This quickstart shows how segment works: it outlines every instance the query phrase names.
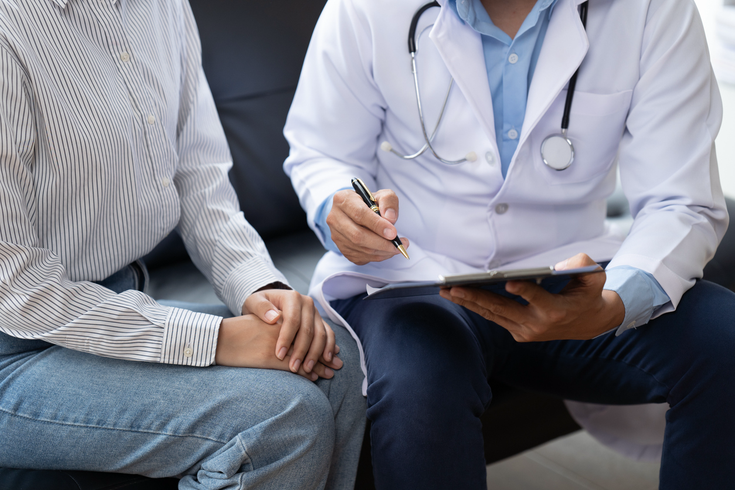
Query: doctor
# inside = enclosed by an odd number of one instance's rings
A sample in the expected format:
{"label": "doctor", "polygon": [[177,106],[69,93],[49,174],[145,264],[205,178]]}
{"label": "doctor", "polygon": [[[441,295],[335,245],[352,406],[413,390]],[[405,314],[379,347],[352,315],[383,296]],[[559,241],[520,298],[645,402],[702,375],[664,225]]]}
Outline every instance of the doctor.
{"label": "doctor", "polygon": [[[698,13],[691,0],[485,0],[444,0],[419,12],[428,0],[329,0],[317,25],[285,130],[292,151],[285,165],[312,226],[329,251],[318,264],[310,291],[331,319],[350,326],[363,345],[375,477],[379,488],[487,488],[479,417],[492,401],[489,377],[574,400],[602,404],[668,403],[660,479],[662,489],[723,488],[735,481],[730,459],[735,452],[735,397],[731,388],[735,375],[735,295],[701,279],[704,264],[711,258],[728,224],[713,143],[721,122],[721,103]],[[395,281],[436,279],[436,275],[554,264],[565,268],[603,262],[607,272],[584,276],[554,296],[532,283],[508,282],[508,297],[455,287],[438,296],[362,301],[366,289]],[[605,224],[606,198],[614,191],[617,169],[635,221],[626,237]],[[374,193],[382,215],[375,215],[349,187],[352,177],[360,177]],[[415,19],[415,81],[406,44],[411,20]],[[406,261],[390,241],[399,234],[411,257]],[[542,152],[544,140],[557,134],[555,149]]]}

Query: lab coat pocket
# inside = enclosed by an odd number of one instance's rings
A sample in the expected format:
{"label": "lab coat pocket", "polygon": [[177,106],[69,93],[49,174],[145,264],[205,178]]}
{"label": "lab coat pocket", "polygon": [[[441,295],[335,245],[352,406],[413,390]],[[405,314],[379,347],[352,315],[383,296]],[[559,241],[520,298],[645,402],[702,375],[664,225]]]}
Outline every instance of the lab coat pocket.
{"label": "lab coat pocket", "polygon": [[[632,95],[632,90],[609,94],[595,94],[576,90],[571,109],[567,136],[574,146],[574,160],[567,169],[559,171],[544,164],[539,151],[535,152],[534,162],[536,170],[542,174],[549,184],[560,185],[585,182],[597,178],[604,178],[614,163],[623,133]],[[563,91],[554,102],[539,125],[534,132],[536,136],[532,147],[539,148],[545,138],[550,135],[559,133],[566,91]]]}

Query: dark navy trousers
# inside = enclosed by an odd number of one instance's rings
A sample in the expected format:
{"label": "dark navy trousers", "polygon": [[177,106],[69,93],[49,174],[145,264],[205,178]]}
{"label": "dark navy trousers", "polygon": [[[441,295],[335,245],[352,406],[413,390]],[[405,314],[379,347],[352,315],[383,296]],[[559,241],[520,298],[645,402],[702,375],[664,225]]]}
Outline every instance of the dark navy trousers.
{"label": "dark navy trousers", "polygon": [[700,281],[686,293],[676,310],[617,337],[612,332],[592,340],[517,343],[505,329],[438,296],[429,296],[363,301],[361,296],[332,302],[332,306],[349,322],[363,343],[368,370],[367,415],[371,423],[372,453],[376,483],[379,489],[487,489],[480,417],[492,402],[491,377],[517,387],[557,395],[566,399],[603,404],[669,403],[660,476],[660,489],[735,489],[735,293],[707,281]]}

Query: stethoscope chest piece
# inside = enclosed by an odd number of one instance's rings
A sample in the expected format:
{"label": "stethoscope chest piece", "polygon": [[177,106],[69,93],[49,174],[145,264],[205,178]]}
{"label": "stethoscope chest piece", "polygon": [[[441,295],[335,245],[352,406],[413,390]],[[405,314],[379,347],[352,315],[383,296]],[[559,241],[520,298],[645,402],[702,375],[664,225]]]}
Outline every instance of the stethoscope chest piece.
{"label": "stethoscope chest piece", "polygon": [[572,163],[574,159],[574,148],[572,142],[563,134],[553,134],[544,139],[540,149],[543,162],[549,167],[555,170],[559,171],[567,169]]}

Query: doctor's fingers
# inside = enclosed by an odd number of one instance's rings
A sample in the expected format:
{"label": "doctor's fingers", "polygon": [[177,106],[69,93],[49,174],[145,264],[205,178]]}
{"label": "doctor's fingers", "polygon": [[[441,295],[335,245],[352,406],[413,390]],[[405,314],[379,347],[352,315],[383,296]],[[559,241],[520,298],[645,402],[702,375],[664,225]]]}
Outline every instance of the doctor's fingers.
{"label": "doctor's fingers", "polygon": [[558,306],[559,295],[555,295],[550,293],[540,286],[530,281],[508,281],[505,288],[507,292],[521,297],[532,306],[543,310],[552,309]]}
{"label": "doctor's fingers", "polygon": [[[370,230],[351,222],[349,223],[344,223],[342,227],[335,227],[331,228],[331,238],[344,256],[357,265],[363,265],[369,262],[373,262],[382,261],[392,257],[400,252],[396,248],[391,241],[377,235]],[[408,242],[404,242],[404,246],[408,246]]]}
{"label": "doctor's fingers", "polygon": [[479,314],[485,318],[492,321],[502,318],[511,320],[515,322],[524,320],[528,314],[525,310],[525,307],[513,300],[491,292],[477,288],[453,287],[446,289],[441,289],[440,295],[449,300]]}
{"label": "doctor's fingers", "polygon": [[441,289],[440,295],[445,298],[476,313],[486,319],[497,324],[509,331],[516,341],[521,342],[528,341],[533,335],[529,335],[529,330],[523,323],[519,323],[514,318],[528,319],[527,313],[523,311],[525,307],[512,300],[490,292],[472,288],[461,288],[455,287],[448,289]]}
{"label": "doctor's fingers", "polygon": [[332,229],[337,229],[348,237],[350,230],[349,223],[355,224],[370,230],[374,233],[384,238],[391,240],[397,236],[397,231],[391,222],[380,216],[370,209],[356,193],[347,190],[336,193],[333,199],[333,208],[327,218],[327,224]]}
{"label": "doctor's fingers", "polygon": [[449,298],[443,292],[442,296],[473,311],[507,329],[517,342],[556,340],[567,337],[565,328],[570,319],[574,319],[574,311],[570,311],[568,299],[549,293],[533,283],[522,281],[521,286],[529,286],[525,293],[530,300],[528,305],[523,305],[512,299],[508,298],[479,289],[471,288],[451,288]]}
{"label": "doctor's fingers", "polygon": [[[388,241],[378,237],[378,240],[387,243],[389,247],[382,243],[377,243],[380,249],[362,246],[354,243],[343,236],[339,236],[333,232],[332,239],[345,257],[356,265],[364,265],[371,262],[381,262],[401,253]],[[407,249],[408,245],[407,239],[403,238],[403,244]]]}

